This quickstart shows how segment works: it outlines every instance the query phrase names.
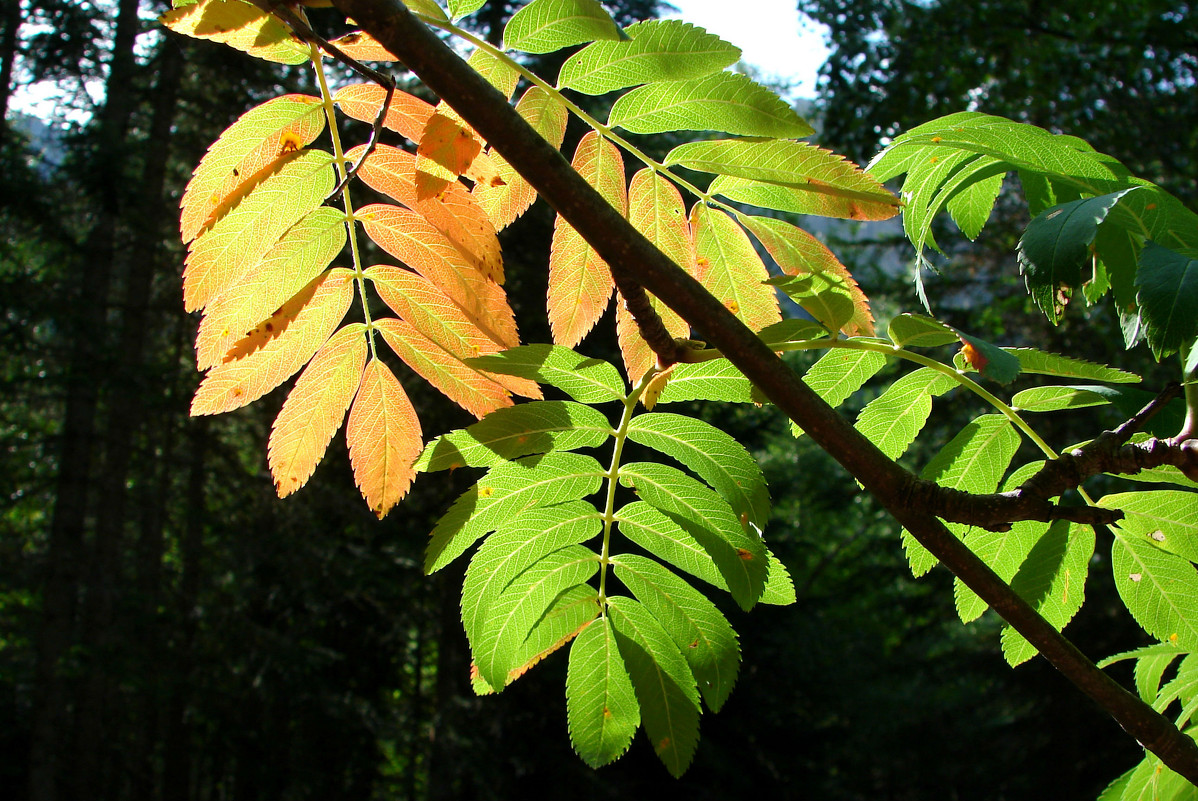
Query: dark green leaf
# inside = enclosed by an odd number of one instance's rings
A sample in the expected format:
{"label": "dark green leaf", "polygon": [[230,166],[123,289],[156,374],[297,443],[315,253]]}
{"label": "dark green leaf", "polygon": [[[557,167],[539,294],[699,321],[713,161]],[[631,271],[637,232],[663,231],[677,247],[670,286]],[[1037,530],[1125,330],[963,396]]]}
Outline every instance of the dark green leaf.
{"label": "dark green leaf", "polygon": [[1145,325],[1145,333],[1154,355],[1158,359],[1191,345],[1198,336],[1198,260],[1149,242],[1141,253],[1140,266],[1135,282],[1140,313]]}

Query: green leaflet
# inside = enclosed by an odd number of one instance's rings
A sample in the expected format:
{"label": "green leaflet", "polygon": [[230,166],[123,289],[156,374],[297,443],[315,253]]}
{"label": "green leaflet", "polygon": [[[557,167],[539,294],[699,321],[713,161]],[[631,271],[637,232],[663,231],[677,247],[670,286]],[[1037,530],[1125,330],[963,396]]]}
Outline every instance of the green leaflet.
{"label": "green leaflet", "polygon": [[754,403],[759,402],[754,396],[751,382],[727,359],[721,358],[693,364],[678,364],[671,373],[664,389],[658,399],[657,404],[697,400],[704,400],[740,403]]}
{"label": "green leaflet", "polygon": [[1182,719],[1178,720],[1178,725],[1184,725],[1188,720],[1188,713],[1192,712],[1191,704],[1198,693],[1198,654],[1190,653],[1183,659],[1178,667],[1176,676],[1163,687],[1154,705],[1161,712],[1165,711],[1171,704],[1179,699],[1186,703]]}
{"label": "green leaflet", "polygon": [[735,684],[740,661],[740,655],[735,631],[713,603],[685,582],[653,560],[633,554],[622,554],[612,558],[615,574],[663,627],[687,662],[705,702],[712,711],[719,711]]}
{"label": "green leaflet", "polygon": [[633,418],[628,428],[628,436],[631,440],[655,449],[676,459],[689,468],[716,490],[730,505],[734,513],[762,529],[768,519],[770,506],[768,489],[757,463],[744,447],[729,435],[709,424],[695,418],[667,413],[646,413]]}
{"label": "green leaflet", "polygon": [[687,769],[693,757],[698,738],[699,698],[693,675],[673,641],[652,614],[637,601],[631,598],[616,596],[608,599],[610,614],[620,653],[628,670],[640,706],[642,722],[655,752],[673,776],[678,777]]}
{"label": "green leaflet", "polygon": [[855,427],[892,459],[896,459],[906,451],[925,424],[932,408],[932,398],[943,394],[958,385],[953,378],[930,368],[921,368],[900,378],[863,409],[856,420]]}
{"label": "green leaflet", "polygon": [[631,41],[595,42],[572,56],[565,62],[559,74],[559,87],[574,89],[585,94],[596,95],[631,86],[658,81],[673,81],[699,78],[718,71],[736,62],[741,56],[740,49],[693,25],[677,20],[654,20],[635,23],[624,30]]}
{"label": "green leaflet", "polygon": [[[966,531],[963,538],[972,551],[997,573],[1003,581],[1010,582],[1033,547],[1047,529],[1047,524],[1036,521],[1017,521],[1008,531],[998,532],[976,529]],[[987,603],[955,576],[954,581],[954,602],[959,617],[963,623],[968,623],[980,617],[988,607]]]}
{"label": "green leaflet", "polygon": [[1107,397],[1087,387],[1079,386],[1043,386],[1021,391],[1012,397],[1011,404],[1015,409],[1025,412],[1045,412],[1088,407],[1107,404],[1111,401]]}
{"label": "green leaflet", "polygon": [[459,20],[463,17],[478,10],[484,4],[486,0],[448,0],[448,6],[451,18],[455,21]]}
{"label": "green leaflet", "polygon": [[958,332],[965,346],[958,356],[958,361],[964,361],[986,378],[1004,384],[1012,382],[1020,371],[1020,361],[1005,350],[986,341],[963,333]]}
{"label": "green leaflet", "polygon": [[608,764],[623,755],[640,725],[640,711],[629,674],[619,651],[610,621],[605,617],[591,622],[578,636],[571,647],[566,681],[567,715],[571,742],[576,752],[589,767],[596,768]]}
{"label": "green leaflet", "polygon": [[805,137],[814,133],[813,129],[773,92],[740,73],[720,72],[696,80],[654,83],[631,90],[616,101],[609,112],[608,125],[639,134],[647,134],[681,130],[716,131],[745,136],[758,136],[785,139]]}
{"label": "green leaflet", "polygon": [[504,30],[504,48],[531,53],[548,53],[570,46],[600,40],[621,40],[621,30],[597,0],[534,0],[511,17]]}
{"label": "green leaflet", "polygon": [[[1135,769],[1117,779],[1103,794],[1099,801],[1194,801],[1198,796],[1195,786],[1167,766],[1153,754],[1148,753]],[[1197,732],[1189,731],[1190,736],[1196,736]],[[1121,794],[1113,795],[1121,788]]]}
{"label": "green leaflet", "polygon": [[894,344],[903,347],[934,347],[957,343],[960,339],[956,330],[933,318],[918,314],[904,313],[892,319],[888,328],[888,336]]}
{"label": "green leaflet", "polygon": [[768,574],[765,587],[759,603],[783,606],[794,604],[797,599],[795,587],[786,566],[767,548]]}
{"label": "green leaflet", "polygon": [[610,423],[603,414],[588,406],[568,401],[536,401],[496,410],[467,428],[437,437],[428,444],[414,466],[417,471],[434,471],[465,466],[489,467],[524,455],[599,446],[613,434]]}
{"label": "green leaflet", "polygon": [[289,28],[277,17],[266,12],[252,3],[239,0],[198,0],[192,3],[178,4],[159,18],[162,24],[179,33],[196,38],[217,41],[258,58],[277,63],[296,65],[308,62],[312,55],[309,47],[292,34]]}
{"label": "green leaflet", "polygon": [[435,0],[402,0],[403,4],[409,8],[412,12],[423,15],[436,20],[446,20],[447,18],[445,13]]}
{"label": "green leaflet", "polygon": [[1182,348],[1191,347],[1198,333],[1198,259],[1186,256],[1149,241],[1141,253],[1140,266],[1135,279],[1140,314],[1145,324],[1147,339],[1154,355],[1158,360]]}
{"label": "green leaflet", "polygon": [[853,288],[848,277],[829,272],[810,272],[797,275],[772,276],[765,283],[781,290],[792,300],[815,318],[829,331],[839,331],[851,322],[857,310],[854,304]]}
{"label": "green leaflet", "polygon": [[583,356],[567,348],[553,345],[535,344],[518,346],[500,353],[463,360],[467,365],[483,371],[532,379],[558,388],[580,403],[593,404],[624,399],[624,384],[617,369],[608,362]]}
{"label": "green leaflet", "polygon": [[428,574],[440,569],[462,553],[482,536],[529,509],[557,504],[580,499],[598,491],[605,470],[591,457],[565,452],[526,457],[494,467],[478,483],[461,495],[439,520],[431,533],[425,559],[425,569]]}
{"label": "green leaflet", "polygon": [[471,643],[478,641],[494,600],[517,575],[551,552],[582,543],[598,535],[602,528],[601,515],[589,504],[579,500],[558,505],[529,510],[500,527],[483,544],[471,560],[463,582],[461,602],[462,619],[467,636]]}
{"label": "green leaflet", "polygon": [[664,561],[722,590],[728,590],[728,584],[721,574],[712,556],[697,539],[681,527],[677,521],[655,507],[643,501],[636,501],[622,507],[616,514],[616,520],[622,535]]}
{"label": "green leaflet", "polygon": [[500,690],[509,682],[509,672],[522,666],[518,660],[525,638],[544,613],[563,592],[586,581],[599,570],[598,555],[582,545],[574,545],[549,553],[519,574],[492,600],[475,641],[471,642],[475,663],[481,676],[491,687]]}
{"label": "green leaflet", "polygon": [[950,215],[959,228],[971,241],[977,238],[989,217],[1003,184],[1005,165],[998,165],[983,156],[970,164],[970,170],[975,169],[979,172],[985,168],[989,174],[985,177],[979,177],[976,173],[965,175],[965,170],[960,174],[961,188],[953,193],[952,182],[958,178],[950,179],[949,185],[941,191],[947,191],[949,195],[947,206]]}
{"label": "green leaflet", "polygon": [[[823,355],[803,376],[804,382],[831,406],[836,407],[842,403],[885,365],[885,356],[873,351],[837,348]],[[796,424],[792,423],[792,432],[797,436],[801,436],[803,432]]]}
{"label": "green leaflet", "polygon": [[1116,528],[1116,539],[1112,549],[1113,569],[1117,589],[1126,606],[1140,625],[1151,635],[1162,641],[1176,644],[1189,650],[1198,650],[1198,630],[1193,619],[1193,610],[1198,607],[1198,572],[1193,564],[1180,557],[1159,549],[1149,541]]}
{"label": "green leaflet", "polygon": [[695,479],[672,467],[649,463],[631,463],[620,468],[620,484],[634,489],[642,500],[658,508],[701,544],[714,561],[735,600],[746,610],[752,607],[761,596],[768,569],[764,545],[759,536],[746,530],[725,500]]}
{"label": "green leaflet", "polygon": [[1134,676],[1137,690],[1143,700],[1150,704],[1155,704],[1160,692],[1160,684],[1165,670],[1175,661],[1178,654],[1159,654],[1138,659],[1135,666]]}
{"label": "green leaflet", "polygon": [[773,344],[795,341],[807,341],[827,337],[828,333],[826,329],[816,321],[798,318],[791,318],[769,325],[758,332],[759,337],[766,343]]}
{"label": "green leaflet", "polygon": [[1119,369],[1076,358],[1059,355],[1031,348],[1006,348],[1005,350],[1020,361],[1020,372],[1067,378],[1079,378],[1103,381],[1110,383],[1136,383],[1141,380],[1139,376]]}

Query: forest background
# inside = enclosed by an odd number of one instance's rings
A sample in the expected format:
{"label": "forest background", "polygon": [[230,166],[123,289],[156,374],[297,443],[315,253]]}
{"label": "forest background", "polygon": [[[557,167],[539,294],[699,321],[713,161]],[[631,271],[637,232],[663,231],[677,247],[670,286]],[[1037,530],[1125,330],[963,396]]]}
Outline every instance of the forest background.
{"label": "forest background", "polygon": [[[0,24],[0,99],[3,103],[0,229],[0,784],[35,799],[510,798],[548,786],[576,798],[656,797],[667,792],[695,797],[962,798],[1090,797],[1140,757],[1135,743],[1039,659],[1012,672],[1002,660],[993,617],[962,628],[955,616],[948,573],[911,580],[893,522],[813,444],[793,440],[783,419],[721,411],[719,422],[753,445],[775,495],[769,541],[796,581],[798,605],[733,617],[745,659],[741,683],[721,713],[706,720],[695,764],[680,782],[669,778],[643,741],[615,766],[592,772],[568,748],[561,691],[565,662],[557,658],[494,698],[473,696],[457,604],[460,570],[425,578],[419,568],[427,531],[467,478],[425,476],[402,506],[380,523],[361,505],[337,447],[304,491],[280,503],[264,467],[263,444],[280,397],[219,419],[186,416],[197,379],[191,347],[195,323],[179,304],[182,251],[175,228],[177,197],[207,144],[242,111],[283,90],[312,92],[310,73],[257,62],[220,46],[176,38],[155,25],[158,3],[9,0]],[[799,0],[800,10],[829,29],[831,51],[817,98],[818,143],[865,162],[888,137],[933,117],[970,107],[1079,135],[1193,205],[1198,198],[1195,28],[1188,4],[1139,0],[1118,3],[997,1]],[[1100,313],[1050,327],[1031,307],[1013,266],[1014,241],[1025,223],[1011,202],[980,243],[953,242],[950,271],[930,278],[940,317],[1005,345],[1028,344],[1141,371],[1144,354],[1126,353]],[[544,339],[544,274],[553,216],[541,203],[503,234],[511,297],[527,340]],[[1085,652],[1101,656],[1143,644],[1141,633],[1119,614],[1107,563],[1091,565],[1089,605],[1068,631]],[[857,232],[837,229],[827,236],[877,305],[914,310],[909,276],[876,269],[880,254],[902,243],[849,244]],[[12,90],[30,82],[56,82],[76,113],[67,127],[7,113]],[[469,419],[415,381],[409,388],[430,432],[460,426]],[[473,20],[480,33],[494,41],[518,3],[491,2]],[[656,13],[653,0],[615,3],[621,24]],[[1065,414],[1054,422],[1061,439],[1093,425]],[[948,438],[961,424],[950,406],[931,421]]]}

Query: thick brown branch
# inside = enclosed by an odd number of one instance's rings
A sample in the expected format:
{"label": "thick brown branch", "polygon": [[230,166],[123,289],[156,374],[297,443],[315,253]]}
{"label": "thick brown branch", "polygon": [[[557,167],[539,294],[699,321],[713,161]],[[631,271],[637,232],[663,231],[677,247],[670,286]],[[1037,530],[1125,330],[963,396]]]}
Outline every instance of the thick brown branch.
{"label": "thick brown branch", "polygon": [[401,60],[484,137],[574,227],[620,277],[634,279],[698,329],[771,400],[838,461],[928,549],[1035,646],[1059,670],[1105,709],[1134,737],[1189,780],[1198,783],[1198,744],[1096,667],[1073,644],[1050,625],[928,511],[904,502],[913,497],[914,477],[886,457],[811,390],[777,355],[698,283],[653,246],[621,216],[479,76],[408,12],[398,0],[333,0],[337,7],[355,20]]}

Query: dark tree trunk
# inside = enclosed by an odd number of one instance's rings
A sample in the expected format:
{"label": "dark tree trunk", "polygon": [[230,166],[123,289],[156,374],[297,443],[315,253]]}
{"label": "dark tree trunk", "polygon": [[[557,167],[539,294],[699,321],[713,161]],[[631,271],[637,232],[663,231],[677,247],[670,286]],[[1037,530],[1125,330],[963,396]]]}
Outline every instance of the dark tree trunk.
{"label": "dark tree trunk", "polygon": [[8,0],[4,3],[3,22],[3,31],[0,35],[0,141],[7,136],[7,126],[6,115],[12,90],[12,82],[19,41],[18,34],[21,22],[19,0]]}

